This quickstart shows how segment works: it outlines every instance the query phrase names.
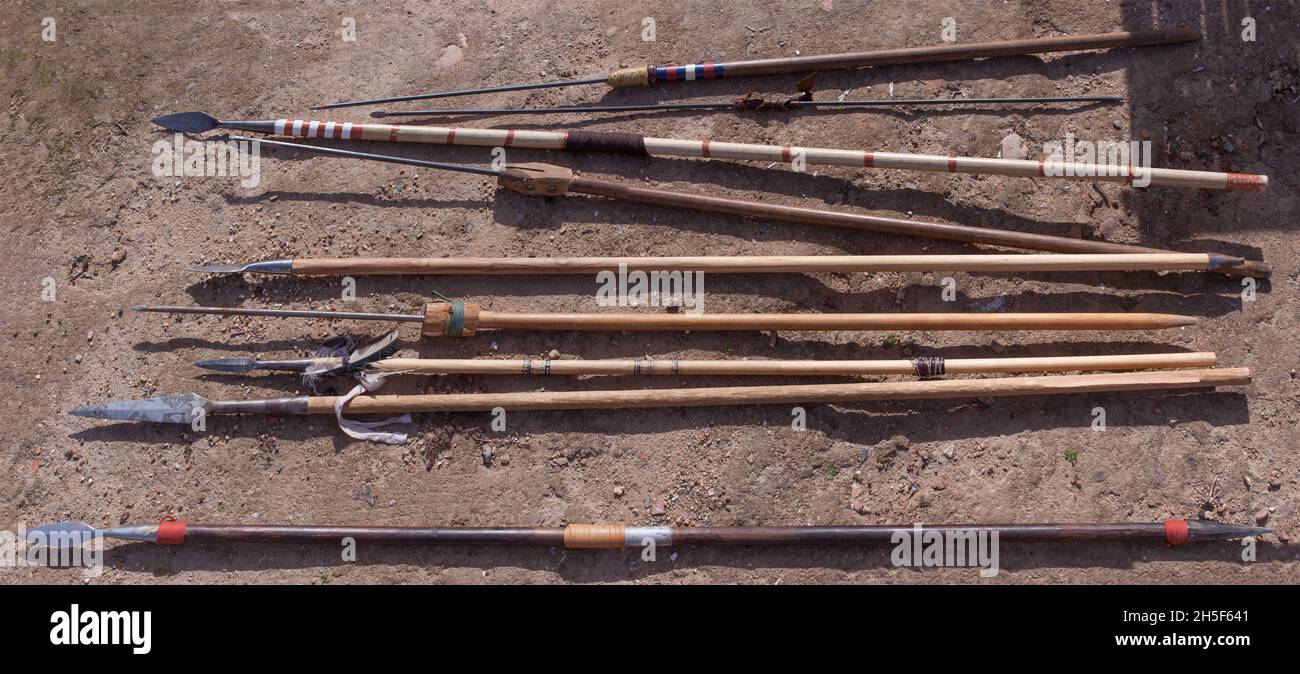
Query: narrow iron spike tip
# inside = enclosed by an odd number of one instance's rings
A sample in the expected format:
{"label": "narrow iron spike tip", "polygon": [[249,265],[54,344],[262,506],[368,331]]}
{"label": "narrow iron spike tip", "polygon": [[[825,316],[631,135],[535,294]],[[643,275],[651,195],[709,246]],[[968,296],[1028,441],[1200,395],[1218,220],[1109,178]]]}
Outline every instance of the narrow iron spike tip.
{"label": "narrow iron spike tip", "polygon": [[237,373],[247,373],[256,369],[258,364],[256,359],[244,357],[235,357],[231,358],[213,359],[199,361],[195,363],[196,367],[224,372]]}
{"label": "narrow iron spike tip", "polygon": [[221,121],[203,112],[185,112],[183,113],[173,113],[156,117],[151,120],[154,124],[171,131],[183,133],[202,133],[220,127]]}
{"label": "narrow iron spike tip", "polygon": [[502,172],[495,169],[467,165],[412,159],[391,155],[360,152],[320,146],[303,143],[287,142],[235,135],[225,135],[213,140],[243,142],[288,148],[313,153],[358,159],[364,159],[391,163],[498,177]]}
{"label": "narrow iron spike tip", "polygon": [[313,110],[321,110],[396,102],[401,102],[477,94],[516,91],[606,83],[608,77],[597,77],[585,79],[557,81],[462,90],[380,98],[345,101],[314,106],[309,109]]}
{"label": "narrow iron spike tip", "polygon": [[278,259],[241,264],[221,265],[209,265],[189,268],[188,272],[199,273],[228,274],[243,273],[292,274],[292,260],[286,259]]}
{"label": "narrow iron spike tip", "polygon": [[1228,540],[1259,536],[1273,533],[1272,527],[1244,525],[1206,520],[1188,520],[1189,539],[1197,541],[1210,540]]}

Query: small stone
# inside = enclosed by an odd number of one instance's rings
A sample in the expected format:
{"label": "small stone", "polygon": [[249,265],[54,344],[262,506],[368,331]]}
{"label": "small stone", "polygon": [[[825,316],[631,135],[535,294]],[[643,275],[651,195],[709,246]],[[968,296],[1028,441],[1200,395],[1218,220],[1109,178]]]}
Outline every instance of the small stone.
{"label": "small stone", "polygon": [[486,467],[490,467],[495,453],[493,447],[484,445],[481,449],[481,454],[483,465]]}
{"label": "small stone", "polygon": [[1016,134],[1012,133],[1002,138],[1000,142],[999,151],[999,157],[1006,159],[1025,159],[1027,156],[1027,152],[1024,146],[1023,138]]}
{"label": "small stone", "polygon": [[1005,352],[1006,348],[1002,344],[995,340],[991,344],[990,348],[996,353],[1001,354]]}
{"label": "small stone", "polygon": [[1269,491],[1277,491],[1281,489],[1281,484],[1280,480],[1274,479],[1269,482],[1268,487]]}
{"label": "small stone", "polygon": [[1248,475],[1243,475],[1243,481],[1244,485],[1248,491],[1252,489],[1253,485],[1253,479]]}
{"label": "small stone", "polygon": [[858,453],[859,459],[864,461],[868,459],[870,455],[870,447],[864,446],[858,449]]}
{"label": "small stone", "polygon": [[548,356],[552,360],[560,358],[561,354],[558,350],[554,349],[549,351]]}
{"label": "small stone", "polygon": [[751,452],[746,455],[745,459],[747,463],[751,465],[754,463],[755,457],[754,453]]}
{"label": "small stone", "polygon": [[956,446],[950,446],[945,448],[942,453],[945,457],[950,461],[955,459],[956,451]]}
{"label": "small stone", "polygon": [[551,459],[551,463],[556,466],[561,467],[568,465],[568,459],[564,456],[558,456]]}
{"label": "small stone", "polygon": [[614,497],[621,497],[624,495],[625,491],[622,486],[615,486],[613,490]]}
{"label": "small stone", "polygon": [[1225,141],[1222,146],[1224,151],[1228,153],[1232,153],[1235,152],[1235,145],[1230,141]]}
{"label": "small stone", "polygon": [[1115,128],[1117,129],[1121,129],[1123,128],[1123,124],[1121,120],[1117,119],[1115,119],[1112,123]]}
{"label": "small stone", "polygon": [[1254,516],[1256,523],[1261,525],[1265,523],[1268,519],[1270,515],[1270,511],[1266,508],[1265,509],[1261,509],[1254,514]]}
{"label": "small stone", "polygon": [[665,507],[660,503],[655,503],[651,509],[651,514],[656,516],[660,515],[664,515],[666,511]]}
{"label": "small stone", "polygon": [[82,355],[78,354],[74,356],[74,361],[75,363],[79,364],[83,361]]}

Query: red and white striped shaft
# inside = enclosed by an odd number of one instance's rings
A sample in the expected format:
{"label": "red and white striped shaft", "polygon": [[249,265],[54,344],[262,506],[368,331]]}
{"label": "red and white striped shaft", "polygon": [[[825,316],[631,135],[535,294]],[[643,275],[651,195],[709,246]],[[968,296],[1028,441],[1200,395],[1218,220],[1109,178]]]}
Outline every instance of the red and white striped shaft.
{"label": "red and white striped shaft", "polygon": [[[619,140],[601,148],[605,151],[624,151],[654,156],[673,156],[855,167],[1110,182],[1142,185],[1149,176],[1149,185],[1263,192],[1269,180],[1266,175],[1139,167],[1060,161],[1003,159],[868,151],[786,145],[771,145],[631,136],[627,134],[607,134]],[[295,120],[276,120],[274,134],[290,137],[399,142],[554,150],[573,150],[570,137],[580,133],[587,139],[601,134],[582,132],[446,127]],[[629,137],[637,140],[628,144]]]}

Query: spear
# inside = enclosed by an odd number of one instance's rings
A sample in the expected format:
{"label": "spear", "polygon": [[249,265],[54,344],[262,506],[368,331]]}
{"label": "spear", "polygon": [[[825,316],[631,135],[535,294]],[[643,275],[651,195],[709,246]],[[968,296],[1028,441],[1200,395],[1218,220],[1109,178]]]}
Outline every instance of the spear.
{"label": "spear", "polygon": [[872,99],[868,100],[805,100],[793,97],[779,100],[766,100],[751,94],[731,101],[721,102],[644,104],[507,108],[467,108],[457,109],[439,108],[419,110],[387,111],[372,111],[369,116],[376,118],[411,116],[427,117],[434,116],[553,114],[720,110],[735,110],[749,112],[792,111],[805,112],[819,112],[834,109],[918,106],[973,105],[1002,105],[1068,103],[1123,103],[1123,96],[1008,97],[992,98]]}
{"label": "spear", "polygon": [[220,127],[290,137],[475,146],[610,153],[637,156],[671,156],[841,166],[1105,182],[1132,184],[1135,179],[1149,178],[1149,185],[1258,192],[1266,189],[1268,178],[1264,175],[1143,167],[1110,165],[1059,160],[1032,160],[966,157],[743,143],[651,137],[637,134],[578,130],[558,131],[347,123],[310,120],[273,120],[221,121],[206,113],[194,112],[160,116],[152,121],[165,129],[192,134]]}
{"label": "spear", "polygon": [[577,275],[607,272],[808,273],[897,272],[918,271],[1010,272],[1115,271],[1211,271],[1242,265],[1242,258],[1202,253],[1111,254],[1046,254],[818,256],[725,256],[502,258],[477,257],[413,258],[318,258],[270,260],[230,265],[209,265],[191,268],[190,272],[223,274],[252,273],[300,276],[344,275]]}
{"label": "spear", "polygon": [[[552,197],[575,193],[704,212],[849,228],[870,231],[1062,253],[1170,253],[1163,249],[1108,242],[975,227],[780,205],[647,188],[609,181],[577,176],[567,168],[539,163],[509,164],[502,170],[352,151],[318,146],[232,136],[229,140],[255,142],[333,156],[377,161],[496,177],[500,187],[526,195]],[[1272,271],[1266,263],[1247,261],[1240,264],[1211,270],[1228,275],[1266,277]]]}
{"label": "spear", "polygon": [[271,415],[338,414],[339,410],[359,414],[385,414],[489,411],[499,407],[513,411],[529,410],[618,409],[775,404],[823,404],[910,400],[1193,389],[1250,384],[1251,376],[1248,368],[1224,368],[1070,375],[1058,375],[972,379],[933,379],[891,382],[634,390],[606,390],[447,394],[433,394],[342,397],[330,396],[302,396],[267,399],[211,401],[193,393],[87,405],[67,410],[72,415],[101,419],[190,424],[199,416],[226,414],[267,414]]}
{"label": "spear", "polygon": [[909,374],[936,376],[947,374],[1051,372],[1117,370],[1164,369],[1214,366],[1218,360],[1213,352],[1189,352],[1088,356],[1063,356],[1008,358],[949,358],[930,356],[892,360],[741,360],[633,359],[563,360],[547,358],[533,359],[439,359],[371,357],[367,354],[381,354],[383,349],[369,348],[347,356],[268,360],[240,357],[205,360],[195,363],[201,368],[230,373],[248,373],[254,371],[291,371],[308,373],[314,376],[329,376],[364,371],[427,375],[446,374],[563,375],[723,376],[731,375],[826,376],[851,376]]}
{"label": "spear", "polygon": [[650,332],[663,331],[779,331],[892,330],[1146,330],[1194,326],[1196,317],[1171,314],[1126,312],[968,313],[864,313],[827,314],[811,313],[780,314],[634,313],[510,313],[483,310],[478,303],[454,300],[427,302],[420,314],[394,314],[359,312],[186,306],[133,306],[133,311],[181,314],[204,314],[340,320],[367,320],[420,323],[422,334],[427,337],[448,336],[452,337],[473,336],[481,329]]}
{"label": "spear", "polygon": [[1188,29],[1166,29],[1160,30],[1078,35],[965,44],[956,44],[859,52],[777,58],[723,63],[636,67],[619,69],[604,77],[514,85],[339,102],[317,106],[312,109],[326,109],[477,94],[599,84],[605,84],[612,88],[626,88],[670,82],[718,79],[725,77],[756,76],[881,66],[963,60],[1069,51],[1080,51],[1193,42],[1200,39],[1200,31]]}
{"label": "spear", "polygon": [[757,545],[761,546],[894,543],[912,536],[939,535],[944,540],[978,540],[969,536],[996,536],[998,541],[1069,542],[1123,541],[1164,542],[1173,546],[1185,543],[1240,539],[1273,533],[1271,528],[1198,520],[1171,519],[1160,523],[1047,524],[967,524],[848,526],[703,527],[570,524],[564,527],[419,528],[411,527],[198,524],[166,518],[157,524],[96,528],[86,523],[69,521],[47,524],[26,530],[26,543],[54,548],[74,548],[100,537],[161,544],[207,543],[334,543],[349,538],[359,543],[403,545],[504,545],[562,547],[568,549],[641,549],[652,543],[658,547],[690,545],[724,546]]}

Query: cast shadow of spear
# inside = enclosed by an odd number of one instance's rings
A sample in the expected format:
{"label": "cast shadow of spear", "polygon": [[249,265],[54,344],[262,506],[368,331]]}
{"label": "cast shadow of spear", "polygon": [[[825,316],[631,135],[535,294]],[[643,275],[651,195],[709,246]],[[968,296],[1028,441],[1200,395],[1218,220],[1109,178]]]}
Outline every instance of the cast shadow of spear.
{"label": "cast shadow of spear", "polygon": [[[1133,298],[1121,298],[1114,291],[1141,290],[1141,302],[1155,300],[1165,306],[1180,306],[1172,297],[1187,297],[1187,307],[1207,315],[1222,314],[1240,310],[1242,289],[1238,279],[1195,273],[1117,272],[967,272],[897,272],[882,276],[892,289],[857,290],[851,287],[878,284],[877,275],[853,273],[743,274],[706,273],[709,293],[782,299],[807,307],[842,307],[850,303],[861,306],[876,304],[885,309],[895,309],[891,293],[904,295],[903,306],[912,307],[911,301],[937,298],[942,278],[953,277],[961,287],[979,279],[1002,279],[1031,284],[1076,285],[1110,302],[1132,303]],[[593,296],[598,287],[594,275],[485,275],[367,276],[364,280],[368,295],[410,295],[413,286],[439,290],[444,295],[486,298],[570,295],[580,298]],[[228,297],[240,297],[252,291],[263,301],[290,303],[338,298],[338,278],[326,276],[203,275],[183,289],[199,304],[225,304]],[[992,298],[972,298],[959,291],[953,300],[958,308],[987,304]],[[1069,293],[1021,293],[1004,303],[1013,303],[1023,296],[1043,296],[1053,299],[1068,299]],[[419,256],[422,252],[397,248],[395,256]],[[1257,283],[1257,292],[1266,294],[1271,287],[1265,278]],[[955,306],[952,302],[932,306],[945,310]],[[912,282],[900,288],[892,285],[902,281]],[[314,252],[329,257],[329,250]],[[436,253],[446,252],[440,247],[433,246]],[[767,282],[779,278],[781,283]],[[1031,297],[1026,301],[1039,303]]]}
{"label": "cast shadow of spear", "polygon": [[[977,312],[1060,312],[1064,306],[1071,312],[1151,312],[1210,317],[1240,312],[1242,301],[1239,295],[1192,293],[1145,290],[1131,295],[1118,295],[1110,291],[1040,292],[1034,290],[977,297],[954,291],[952,301],[945,301],[938,284],[916,284],[899,289],[881,288],[860,292],[833,291],[817,280],[802,276],[798,283],[768,284],[719,279],[708,284],[710,294],[741,295],[774,300],[747,309],[751,312],[884,313],[911,313],[963,311]],[[549,297],[568,294],[576,298],[565,303],[564,310],[587,311],[593,306],[594,285],[577,280],[509,280],[505,278],[468,278],[462,283],[441,279],[429,285],[441,293],[474,300],[494,300],[511,297]],[[339,288],[325,280],[311,283],[270,284],[271,292],[258,293],[261,301],[294,304],[304,308],[312,300],[335,302]],[[201,305],[224,304],[230,295],[247,293],[247,284],[237,281],[230,283],[194,284],[185,289]],[[404,297],[411,295],[410,280],[368,279],[367,294]],[[361,300],[345,308],[363,309],[381,303],[375,299],[368,304]],[[652,307],[639,312],[635,309],[624,309],[634,313],[663,314],[663,307]],[[785,307],[780,299],[794,305]]]}

